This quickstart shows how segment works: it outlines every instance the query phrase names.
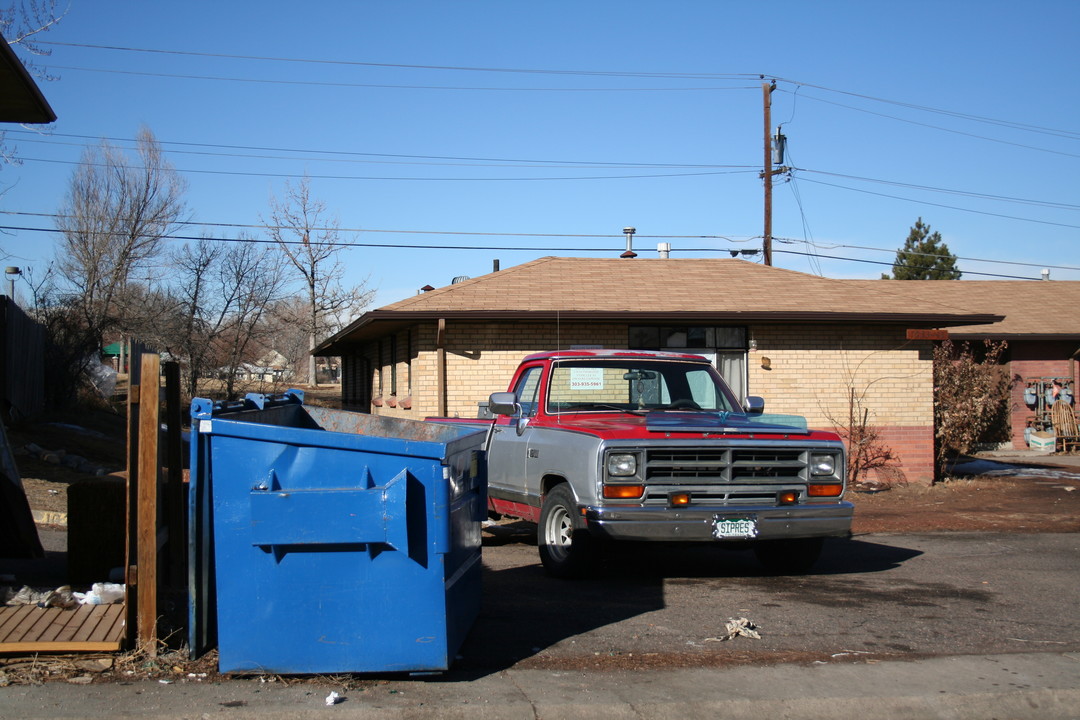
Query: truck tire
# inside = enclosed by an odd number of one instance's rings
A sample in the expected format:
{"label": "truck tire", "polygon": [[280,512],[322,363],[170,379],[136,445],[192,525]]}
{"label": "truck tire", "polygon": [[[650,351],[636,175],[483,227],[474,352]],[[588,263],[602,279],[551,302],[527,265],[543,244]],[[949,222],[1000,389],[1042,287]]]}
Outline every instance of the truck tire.
{"label": "truck tire", "polygon": [[580,578],[585,574],[591,564],[593,553],[593,544],[587,530],[581,526],[577,516],[573,494],[567,483],[561,483],[549,491],[543,500],[538,528],[538,549],[543,566],[549,575],[560,578]]}
{"label": "truck tire", "polygon": [[754,551],[758,560],[770,573],[779,574],[799,574],[809,571],[819,559],[823,545],[823,538],[813,538],[758,541],[754,545]]}

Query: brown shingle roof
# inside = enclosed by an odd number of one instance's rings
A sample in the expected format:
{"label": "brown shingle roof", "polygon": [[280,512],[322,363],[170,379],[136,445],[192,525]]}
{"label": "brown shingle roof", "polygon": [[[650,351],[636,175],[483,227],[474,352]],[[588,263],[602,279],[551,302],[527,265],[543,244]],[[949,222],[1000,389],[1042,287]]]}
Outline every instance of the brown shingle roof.
{"label": "brown shingle roof", "polygon": [[370,326],[444,317],[450,319],[516,319],[520,320],[577,319],[694,320],[716,322],[851,322],[900,323],[924,327],[943,327],[975,323],[991,323],[999,319],[993,312],[970,308],[964,303],[922,297],[898,290],[896,282],[864,286],[734,259],[642,259],[545,257],[500,271],[426,292],[369,312],[317,349],[318,354],[333,354],[340,342],[359,339],[391,329]]}
{"label": "brown shingle roof", "polygon": [[953,305],[1004,316],[1000,322],[967,326],[951,330],[950,334],[959,337],[1012,337],[1023,336],[1028,339],[1058,338],[1067,339],[1080,338],[1080,282],[1074,281],[915,281],[874,280],[870,281],[844,281],[860,290],[877,291],[884,285],[895,285],[894,291],[903,296]]}

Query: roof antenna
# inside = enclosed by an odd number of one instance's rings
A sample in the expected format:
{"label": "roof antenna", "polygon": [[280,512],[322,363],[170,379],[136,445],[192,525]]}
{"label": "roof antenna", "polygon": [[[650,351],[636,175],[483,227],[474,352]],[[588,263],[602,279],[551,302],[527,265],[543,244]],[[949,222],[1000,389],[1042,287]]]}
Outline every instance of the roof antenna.
{"label": "roof antenna", "polygon": [[626,251],[619,256],[622,258],[634,258],[638,255],[633,251],[632,246],[633,237],[636,232],[635,227],[624,227],[623,232],[626,236]]}

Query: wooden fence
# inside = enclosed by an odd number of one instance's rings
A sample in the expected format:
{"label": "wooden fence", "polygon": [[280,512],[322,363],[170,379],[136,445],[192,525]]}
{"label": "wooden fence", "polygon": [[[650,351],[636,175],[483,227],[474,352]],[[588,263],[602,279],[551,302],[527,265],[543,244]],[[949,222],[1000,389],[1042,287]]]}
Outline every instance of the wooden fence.
{"label": "wooden fence", "polygon": [[32,417],[41,413],[44,408],[44,354],[45,334],[44,327],[32,319],[15,303],[8,296],[0,296],[0,380],[0,391],[4,395],[0,399],[8,418],[19,418]]}

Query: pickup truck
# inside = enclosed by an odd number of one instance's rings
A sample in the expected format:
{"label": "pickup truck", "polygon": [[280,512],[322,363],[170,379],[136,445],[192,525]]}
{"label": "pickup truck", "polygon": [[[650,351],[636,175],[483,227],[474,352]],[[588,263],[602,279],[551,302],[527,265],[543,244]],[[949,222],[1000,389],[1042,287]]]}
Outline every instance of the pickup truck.
{"label": "pickup truck", "polygon": [[564,350],[529,355],[520,363],[507,392],[492,393],[487,406],[493,416],[487,442],[489,512],[537,523],[539,555],[548,574],[558,577],[578,577],[587,572],[597,548],[607,541],[686,541],[751,546],[764,567],[774,572],[803,572],[817,561],[824,537],[850,537],[853,505],[845,501],[846,465],[844,448],[836,433],[808,430],[802,417],[765,415],[763,399],[749,396],[744,407],[707,359],[693,354],[626,350]]}

